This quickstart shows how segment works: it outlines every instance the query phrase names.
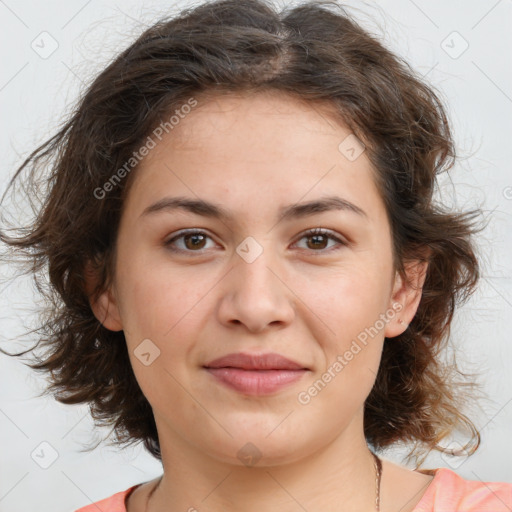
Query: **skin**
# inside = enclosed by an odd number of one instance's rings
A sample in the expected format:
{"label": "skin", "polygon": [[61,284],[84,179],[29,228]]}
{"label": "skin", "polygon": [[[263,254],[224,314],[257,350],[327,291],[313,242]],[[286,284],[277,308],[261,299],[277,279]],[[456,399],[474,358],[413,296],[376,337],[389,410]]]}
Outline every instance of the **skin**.
{"label": "skin", "polygon": [[[388,344],[405,329],[417,310],[426,269],[425,264],[409,263],[410,286],[393,270],[391,236],[385,208],[374,182],[371,166],[365,152],[351,162],[337,148],[351,131],[329,119],[321,109],[277,93],[224,95],[202,102],[156,145],[139,167],[123,208],[118,237],[113,285],[91,304],[97,317],[107,329],[124,331],[135,376],[153,409],[161,446],[164,475],[149,503],[149,512],[173,512],[191,510],[259,512],[263,510],[282,512],[332,510],[332,503],[343,503],[343,510],[375,510],[375,465],[363,434],[363,406],[377,375],[385,336]],[[215,358],[237,351],[257,353],[275,351],[310,369],[300,380],[268,396],[248,396],[221,385],[202,366]],[[406,468],[384,459],[381,486],[381,511],[410,512],[421,497],[433,476]],[[308,389],[348,349],[355,338],[398,302],[403,307],[306,406],[297,401],[298,393]],[[166,196],[183,196],[215,202],[233,214],[227,222],[180,210],[141,215],[145,208]],[[346,210],[323,211],[310,216],[276,222],[279,207],[332,195],[345,198],[366,212],[366,217]],[[145,511],[148,492],[156,486],[157,480],[139,486],[126,502],[128,512]],[[161,353],[148,367],[141,363],[134,352],[143,339],[150,339]],[[235,250],[248,237],[253,237],[264,251],[248,264]],[[166,242],[188,227],[200,230],[208,237],[198,240],[177,239],[173,246],[182,252],[173,252]],[[249,468],[236,455],[249,442],[256,446],[261,458]],[[325,236],[316,241],[302,233],[313,228],[327,228],[346,245]]]}

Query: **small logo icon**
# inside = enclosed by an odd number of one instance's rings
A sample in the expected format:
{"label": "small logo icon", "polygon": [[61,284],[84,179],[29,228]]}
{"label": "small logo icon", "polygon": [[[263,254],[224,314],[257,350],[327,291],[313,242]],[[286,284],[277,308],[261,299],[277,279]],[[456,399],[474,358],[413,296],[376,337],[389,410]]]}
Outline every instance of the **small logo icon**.
{"label": "small logo icon", "polygon": [[338,149],[342,155],[350,161],[355,161],[365,150],[365,146],[354,134],[350,134],[339,144]]}
{"label": "small logo icon", "polygon": [[262,454],[258,448],[252,443],[248,441],[237,453],[237,457],[245,466],[251,467],[255,465],[261,458]]}
{"label": "small logo icon", "polygon": [[58,453],[49,442],[43,440],[31,453],[31,458],[43,469],[47,469],[58,459],[59,455]]}
{"label": "small logo icon", "polygon": [[263,251],[263,247],[252,237],[247,237],[237,246],[236,252],[248,263],[252,263],[261,255]]}
{"label": "small logo icon", "polygon": [[140,360],[142,364],[146,366],[150,366],[160,355],[160,350],[155,343],[154,343],[149,339],[144,339],[136,348],[134,351],[134,355]]}
{"label": "small logo icon", "polygon": [[441,43],[441,48],[453,59],[457,59],[469,48],[469,44],[465,38],[457,31],[452,31]]}
{"label": "small logo icon", "polygon": [[31,48],[43,59],[47,59],[56,51],[59,46],[57,40],[46,31],[42,31],[31,43]]}

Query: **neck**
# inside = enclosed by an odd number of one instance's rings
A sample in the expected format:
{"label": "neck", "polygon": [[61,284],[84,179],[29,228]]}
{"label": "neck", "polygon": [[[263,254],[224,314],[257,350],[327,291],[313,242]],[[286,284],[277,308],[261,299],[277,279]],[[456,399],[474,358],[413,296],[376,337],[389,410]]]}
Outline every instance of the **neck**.
{"label": "neck", "polygon": [[356,425],[351,425],[331,442],[301,458],[291,453],[287,463],[269,463],[263,456],[254,466],[225,462],[199,452],[179,438],[160,432],[161,447],[164,475],[150,500],[147,512],[171,512],[200,510],[206,508],[212,512],[279,510],[283,512],[295,512],[301,508],[308,510],[332,509],[332,503],[342,503],[345,510],[375,511],[376,485],[375,460],[367,446],[364,436],[357,436]]}

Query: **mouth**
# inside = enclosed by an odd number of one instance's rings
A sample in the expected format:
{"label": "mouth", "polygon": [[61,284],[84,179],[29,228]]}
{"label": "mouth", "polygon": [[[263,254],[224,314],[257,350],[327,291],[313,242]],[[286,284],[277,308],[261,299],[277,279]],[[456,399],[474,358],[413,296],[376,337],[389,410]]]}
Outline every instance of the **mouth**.
{"label": "mouth", "polygon": [[287,386],[301,379],[310,369],[296,362],[275,353],[270,353],[258,355],[253,355],[241,353],[235,353],[213,360],[203,367],[214,377],[216,381],[240,393],[248,395],[266,395],[274,393]]}

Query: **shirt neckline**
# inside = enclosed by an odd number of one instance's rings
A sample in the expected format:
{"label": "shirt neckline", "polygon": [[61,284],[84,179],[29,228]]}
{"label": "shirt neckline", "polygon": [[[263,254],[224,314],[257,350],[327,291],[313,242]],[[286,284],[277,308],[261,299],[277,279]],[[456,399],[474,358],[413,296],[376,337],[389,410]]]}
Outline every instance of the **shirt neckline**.
{"label": "shirt neckline", "polygon": [[434,478],[432,479],[425,489],[421,498],[412,511],[413,512],[420,512],[425,509],[425,505],[427,505],[433,501],[433,496],[438,483],[442,476],[446,471],[451,472],[448,468],[441,467],[434,469],[429,469],[417,470],[418,472],[429,475],[433,475]]}
{"label": "shirt neckline", "polygon": [[[437,486],[437,483],[441,477],[446,471],[451,471],[447,468],[442,467],[435,469],[429,469],[415,470],[418,472],[429,475],[433,477],[425,489],[421,498],[419,502],[415,506],[412,512],[419,512],[423,509],[425,504],[432,501],[432,496],[435,491],[435,487]],[[127,501],[130,495],[139,487],[148,482],[142,482],[131,487],[126,491],[123,502],[125,509],[123,512],[126,512],[127,508]]]}

